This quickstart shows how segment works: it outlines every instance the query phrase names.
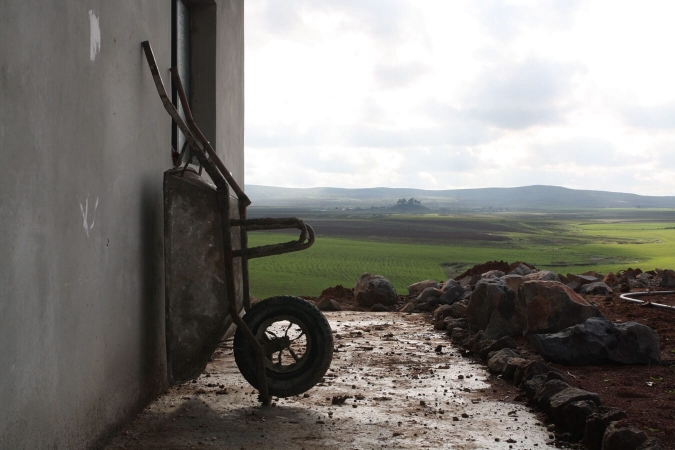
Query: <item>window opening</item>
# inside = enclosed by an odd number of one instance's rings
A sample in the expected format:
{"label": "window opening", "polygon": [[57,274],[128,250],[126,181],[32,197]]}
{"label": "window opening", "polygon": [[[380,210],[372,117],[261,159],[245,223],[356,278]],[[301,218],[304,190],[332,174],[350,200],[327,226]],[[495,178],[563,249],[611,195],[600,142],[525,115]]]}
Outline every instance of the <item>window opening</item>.
{"label": "window opening", "polygon": [[[191,15],[189,6],[182,0],[173,0],[172,5],[172,45],[171,66],[177,68],[189,103],[192,104],[191,99]],[[172,146],[174,150],[180,153],[185,143],[185,138],[178,128],[176,124],[172,122]],[[172,102],[177,109],[181,117],[185,120],[185,114],[178,98],[177,91],[175,86],[172,82]]]}

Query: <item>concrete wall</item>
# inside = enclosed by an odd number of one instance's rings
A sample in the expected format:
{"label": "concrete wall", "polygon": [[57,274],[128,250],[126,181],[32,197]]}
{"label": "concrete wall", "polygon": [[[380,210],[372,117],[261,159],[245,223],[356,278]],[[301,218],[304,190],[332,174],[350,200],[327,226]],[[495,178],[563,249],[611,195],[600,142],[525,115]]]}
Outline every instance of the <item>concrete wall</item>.
{"label": "concrete wall", "polygon": [[244,188],[244,129],[243,125],[244,111],[244,43],[243,2],[229,1],[220,5],[218,11],[217,46],[216,62],[218,70],[222,71],[216,84],[216,115],[219,121],[216,134],[216,139],[219,153],[229,155],[225,163],[232,172],[240,187]]}
{"label": "concrete wall", "polygon": [[[171,1],[0,0],[0,145],[3,167],[0,183],[0,448],[82,448],[101,444],[108,434],[166,387],[164,307],[162,172],[170,166],[171,123],[158,97],[140,47],[141,40],[150,40],[161,69],[168,69],[171,58]],[[217,25],[215,115],[216,148],[236,178],[243,183],[243,0],[217,1]],[[168,89],[167,71],[162,72]]]}

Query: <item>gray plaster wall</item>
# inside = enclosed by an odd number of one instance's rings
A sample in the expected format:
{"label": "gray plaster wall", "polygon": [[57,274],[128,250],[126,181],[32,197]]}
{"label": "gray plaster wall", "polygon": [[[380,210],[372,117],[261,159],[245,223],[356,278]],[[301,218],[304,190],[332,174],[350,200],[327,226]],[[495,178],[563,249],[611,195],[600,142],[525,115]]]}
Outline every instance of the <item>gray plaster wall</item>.
{"label": "gray plaster wall", "polygon": [[[215,88],[217,125],[216,130],[216,145],[218,153],[226,156],[224,162],[240,187],[244,188],[244,66],[244,2],[234,1],[228,1],[219,4],[217,16],[218,22],[216,38],[217,48],[215,58],[218,77]],[[234,263],[236,300],[240,312],[243,307],[242,264],[240,259],[236,259]],[[236,226],[232,231],[232,240],[234,248],[240,248],[240,229]],[[238,216],[237,202],[233,199],[231,203],[231,217]],[[234,330],[232,326],[227,334],[232,334]]]}
{"label": "gray plaster wall", "polygon": [[[158,97],[139,44],[150,39],[167,87],[171,50],[171,1],[0,0],[0,152],[3,162],[0,180],[0,448],[83,448],[100,445],[111,433],[166,387],[163,242],[162,174],[170,165],[171,123]],[[217,1],[216,148],[236,178],[243,183],[243,1]]]}
{"label": "gray plaster wall", "polygon": [[218,153],[226,156],[225,163],[232,172],[235,179],[240,187],[244,188],[244,128],[243,124],[244,112],[244,24],[243,20],[244,8],[244,1],[226,1],[219,5],[218,14],[216,65],[219,74],[216,86],[216,116],[218,120],[218,125],[216,131],[216,138]]}

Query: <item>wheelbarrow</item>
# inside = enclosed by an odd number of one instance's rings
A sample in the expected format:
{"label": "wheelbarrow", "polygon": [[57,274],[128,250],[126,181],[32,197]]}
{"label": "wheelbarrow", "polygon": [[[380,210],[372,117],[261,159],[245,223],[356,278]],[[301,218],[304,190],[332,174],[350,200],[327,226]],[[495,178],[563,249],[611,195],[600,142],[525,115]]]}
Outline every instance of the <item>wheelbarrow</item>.
{"label": "wheelbarrow", "polygon": [[[234,340],[234,357],[240,372],[249,383],[259,391],[261,401],[268,405],[271,396],[284,397],[298,395],[308,390],[321,380],[331,363],[333,350],[332,331],[326,319],[316,306],[301,298],[290,296],[272,297],[251,305],[249,286],[248,260],[306,249],[313,244],[315,237],[312,227],[295,218],[247,219],[246,210],[251,201],[239,186],[195,123],[176,67],[170,70],[184,113],[184,120],[168,97],[149,42],[145,41],[142,46],[159,95],[166,110],[185,137],[185,143],[172,168],[164,173],[164,198],[167,362],[168,380],[173,384],[189,381],[202,374],[231,324],[237,325]],[[300,235],[296,241],[248,248],[248,231],[298,228]],[[193,156],[198,164],[192,165]]]}

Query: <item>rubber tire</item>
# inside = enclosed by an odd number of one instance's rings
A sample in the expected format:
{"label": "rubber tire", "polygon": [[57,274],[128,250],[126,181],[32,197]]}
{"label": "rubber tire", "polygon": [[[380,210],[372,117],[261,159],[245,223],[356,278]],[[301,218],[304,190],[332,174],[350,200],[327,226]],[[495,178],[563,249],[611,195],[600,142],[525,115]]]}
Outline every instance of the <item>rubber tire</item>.
{"label": "rubber tire", "polygon": [[[242,319],[255,336],[260,326],[265,322],[276,317],[289,316],[297,319],[305,324],[307,329],[306,338],[309,345],[309,356],[306,362],[296,370],[284,373],[280,373],[266,368],[268,394],[279,397],[287,397],[302,394],[317,384],[323,377],[331,364],[333,351],[333,337],[331,328],[325,317],[315,305],[304,299],[292,296],[278,296],[263,300],[253,306]],[[235,361],[242,375],[252,386],[258,389],[257,365],[256,353],[250,346],[243,332],[238,328],[234,337],[234,353]]]}

